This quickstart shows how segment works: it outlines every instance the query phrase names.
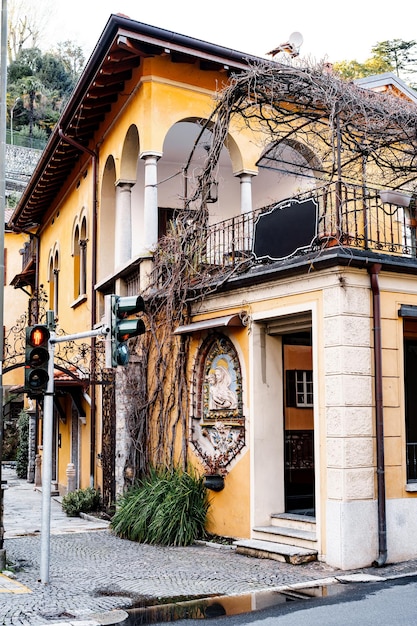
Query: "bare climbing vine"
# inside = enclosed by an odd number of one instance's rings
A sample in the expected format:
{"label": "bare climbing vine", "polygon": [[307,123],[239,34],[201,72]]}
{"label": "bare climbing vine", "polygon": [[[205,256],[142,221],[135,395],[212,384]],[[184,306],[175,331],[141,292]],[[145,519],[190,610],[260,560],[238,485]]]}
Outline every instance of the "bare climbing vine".
{"label": "bare climbing vine", "polygon": [[[154,264],[146,296],[147,308],[147,334],[137,339],[137,364],[126,384],[126,393],[131,396],[129,424],[131,448],[127,464],[131,469],[131,480],[137,478],[151,465],[187,464],[187,452],[190,387],[189,339],[187,335],[173,333],[177,327],[189,323],[192,308],[227,281],[233,273],[247,269],[252,261],[245,260],[232,268],[214,267],[204,262],[208,228],[208,192],[218,173],[219,155],[227,144],[230,127],[250,129],[265,149],[264,157],[278,168],[281,148],[286,145],[295,147],[309,164],[312,177],[327,185],[341,180],[414,189],[417,172],[417,105],[401,97],[373,92],[340,78],[328,64],[310,65],[293,60],[286,64],[265,61],[250,65],[246,71],[232,76],[228,84],[217,96],[213,112],[209,119],[201,123],[201,132],[195,143],[194,150],[203,132],[209,131],[211,139],[205,164],[184,201],[184,206],[167,235],[160,240],[154,255]],[[188,176],[188,167],[193,154],[184,166],[184,176]]]}

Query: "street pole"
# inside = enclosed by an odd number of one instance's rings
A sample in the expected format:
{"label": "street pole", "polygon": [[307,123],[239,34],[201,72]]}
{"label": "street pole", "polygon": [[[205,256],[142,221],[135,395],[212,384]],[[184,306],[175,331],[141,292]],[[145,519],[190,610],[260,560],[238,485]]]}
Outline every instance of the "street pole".
{"label": "street pole", "polygon": [[41,583],[45,584],[49,584],[50,543],[50,521],[51,499],[53,440],[53,405],[54,383],[54,352],[55,324],[53,311],[47,311],[47,325],[50,332],[50,338],[48,344],[49,357],[48,366],[48,374],[49,378],[44,398],[43,411],[43,448],[42,471],[42,501],[41,524],[41,547],[40,570]]}
{"label": "street pole", "polygon": [[7,88],[7,0],[2,0],[1,10],[0,59],[0,222],[0,278],[1,282],[0,293],[0,406],[1,415],[0,418],[0,571],[4,570],[6,565],[6,553],[4,547],[4,505],[2,476],[3,444],[4,413],[3,412],[3,366],[4,340],[3,336],[4,318],[4,243],[6,197],[5,170],[6,146],[6,110]]}
{"label": "street pole", "polygon": [[66,342],[93,336],[106,335],[110,332],[110,328],[105,325],[97,329],[83,332],[76,334],[57,337],[55,333],[55,320],[54,311],[47,311],[47,325],[50,332],[50,337],[48,343],[49,360],[48,361],[48,382],[46,391],[44,396],[43,413],[43,447],[42,470],[42,501],[41,524],[41,546],[40,569],[40,579],[42,584],[48,584],[50,579],[50,534],[52,467],[53,453],[53,407],[54,385],[54,347],[56,343]]}

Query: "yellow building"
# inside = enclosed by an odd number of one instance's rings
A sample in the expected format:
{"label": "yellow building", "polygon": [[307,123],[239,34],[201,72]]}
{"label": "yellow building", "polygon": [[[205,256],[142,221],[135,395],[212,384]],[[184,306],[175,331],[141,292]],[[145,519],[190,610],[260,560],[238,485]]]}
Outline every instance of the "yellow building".
{"label": "yellow building", "polygon": [[[278,554],[290,561],[317,558],[344,569],[416,557],[417,475],[413,463],[416,447],[413,387],[406,382],[404,368],[414,371],[414,328],[417,311],[414,203],[379,195],[397,186],[412,197],[414,172],[409,148],[414,141],[399,132],[415,116],[413,94],[401,105],[406,113],[384,120],[397,142],[381,142],[376,112],[390,110],[387,98],[332,78],[325,69],[303,72],[118,16],[111,16],[10,223],[16,231],[31,231],[38,242],[36,272],[31,284],[35,295],[46,294],[45,308],[55,312],[58,336],[79,334],[105,325],[106,295],[144,295],[146,333],[137,339],[128,367],[105,368],[105,343],[99,336],[57,344],[55,358],[54,478],[63,494],[68,486],[68,467],[76,473],[76,486],[99,485],[108,506],[149,463],[190,462],[202,472],[221,474],[225,483],[213,489],[209,531],[239,539],[239,550]],[[267,101],[270,73],[277,70],[288,92],[280,91],[278,118],[275,99]],[[404,165],[396,180],[378,177],[378,165],[395,160]],[[332,97],[346,104],[335,127],[328,87],[333,80],[339,91]],[[228,85],[234,101],[229,110],[222,89]],[[366,134],[361,128],[366,102],[370,112]],[[256,76],[262,106],[253,96]]]}

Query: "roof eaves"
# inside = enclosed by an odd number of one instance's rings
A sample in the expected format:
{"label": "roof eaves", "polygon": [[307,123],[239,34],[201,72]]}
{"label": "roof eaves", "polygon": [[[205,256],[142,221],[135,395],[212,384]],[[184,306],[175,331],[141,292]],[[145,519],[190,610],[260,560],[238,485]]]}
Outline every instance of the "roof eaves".
{"label": "roof eaves", "polygon": [[62,114],[60,119],[55,127],[17,206],[10,219],[9,223],[13,229],[19,229],[19,223],[25,227],[27,219],[31,219],[33,211],[26,212],[28,217],[25,217],[25,207],[33,194],[42,175],[48,167],[62,139],[59,135],[59,130],[69,128],[108,54],[111,47],[118,36],[127,36],[135,40],[184,53],[212,62],[218,63],[232,69],[241,70],[248,66],[250,62],[260,61],[261,59],[234,50],[197,39],[135,21],[122,15],[112,14],[107,23]]}

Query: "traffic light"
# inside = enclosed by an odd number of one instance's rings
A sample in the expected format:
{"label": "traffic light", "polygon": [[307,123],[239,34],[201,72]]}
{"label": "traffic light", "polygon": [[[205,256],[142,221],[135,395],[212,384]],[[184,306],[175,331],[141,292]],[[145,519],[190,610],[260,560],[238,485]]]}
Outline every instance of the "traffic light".
{"label": "traffic light", "polygon": [[29,397],[35,397],[41,395],[47,389],[49,378],[48,370],[49,356],[49,344],[50,332],[47,326],[41,325],[37,325],[26,328],[25,365],[24,388]]}
{"label": "traffic light", "polygon": [[107,342],[106,357],[106,367],[115,367],[119,365],[126,366],[129,361],[130,353],[126,342],[130,338],[143,334],[146,330],[145,325],[142,319],[128,317],[145,310],[144,301],[141,296],[129,296],[121,297],[114,294],[106,297],[106,305],[109,319],[108,324],[110,328],[110,341]]}

